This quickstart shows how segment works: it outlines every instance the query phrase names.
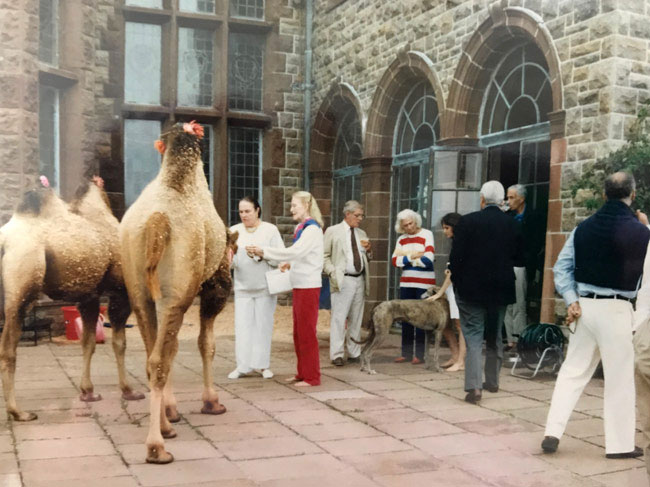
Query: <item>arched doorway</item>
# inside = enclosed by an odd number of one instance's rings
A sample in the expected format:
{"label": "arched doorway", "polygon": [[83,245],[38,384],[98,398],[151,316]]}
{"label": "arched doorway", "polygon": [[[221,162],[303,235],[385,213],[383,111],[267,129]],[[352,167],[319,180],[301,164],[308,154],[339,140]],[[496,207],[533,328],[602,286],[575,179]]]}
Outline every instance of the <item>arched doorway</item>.
{"label": "arched doorway", "polygon": [[[425,79],[416,83],[407,94],[399,111],[394,136],[391,184],[391,225],[389,250],[393,249],[398,235],[393,228],[397,212],[408,208],[418,212],[422,217],[423,228],[431,228],[430,207],[430,151],[440,136],[440,117],[436,96],[431,86]],[[389,298],[397,298],[399,285],[399,273],[391,266],[389,270]]]}
{"label": "arched doorway", "polygon": [[312,146],[310,154],[312,191],[318,201],[327,224],[336,224],[342,217],[343,204],[350,199],[361,200],[361,165],[363,130],[361,106],[357,93],[351,86],[345,83],[337,83],[331,87],[316,115],[312,135]]}
{"label": "arched doorway", "polygon": [[560,188],[561,166],[566,159],[565,122],[559,57],[551,35],[542,19],[533,12],[523,8],[504,8],[498,3],[489,8],[490,15],[479,27],[465,45],[450,88],[447,109],[447,123],[443,128],[443,139],[448,145],[470,143],[487,151],[484,179],[498,179],[507,187],[518,182],[528,189],[531,207],[549,216],[544,237],[546,248],[541,255],[532,295],[539,296],[544,289],[545,295],[537,303],[531,320],[554,321],[555,302],[552,283],[552,264],[564,241],[561,231],[561,209]]}

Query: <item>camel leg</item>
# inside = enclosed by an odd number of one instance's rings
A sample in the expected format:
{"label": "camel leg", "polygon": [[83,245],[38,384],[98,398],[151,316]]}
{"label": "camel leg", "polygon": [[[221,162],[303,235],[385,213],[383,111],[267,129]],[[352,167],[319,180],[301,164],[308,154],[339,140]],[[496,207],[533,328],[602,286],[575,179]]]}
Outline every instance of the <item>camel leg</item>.
{"label": "camel leg", "polygon": [[16,404],[15,389],[16,350],[21,333],[21,328],[20,324],[23,320],[25,306],[9,303],[5,309],[5,318],[4,327],[0,339],[0,372],[2,379],[7,415],[9,419],[13,419],[17,421],[31,421],[37,419],[37,415],[30,412],[21,411]]}
{"label": "camel leg", "polygon": [[91,361],[94,354],[96,343],[96,326],[99,314],[99,296],[93,296],[77,304],[83,324],[83,333],[81,338],[81,342],[83,353],[83,372],[80,387],[81,389],[80,400],[86,402],[92,402],[102,400],[101,394],[94,394],[94,387],[90,377],[91,375]]}
{"label": "camel leg", "polygon": [[126,377],[125,360],[126,341],[125,332],[125,325],[131,310],[126,292],[111,294],[110,299],[108,312],[112,330],[112,346],[116,358],[119,382],[119,385],[122,392],[122,398],[126,400],[140,400],[145,398],[144,394],[138,391],[134,391],[129,384]]}
{"label": "camel leg", "polygon": [[175,423],[179,422],[181,418],[178,412],[177,403],[175,396],[173,392],[172,369],[172,365],[170,365],[170,370],[167,381],[163,390],[163,401],[165,416],[165,421],[169,421],[169,423]]}
{"label": "camel leg", "polygon": [[[165,419],[163,407],[163,391],[168,380],[172,362],[178,348],[177,335],[181,325],[184,311],[177,307],[166,309],[160,320],[160,325],[154,346],[147,362],[147,367],[150,383],[150,422],[149,431],[146,442],[147,452],[146,459],[147,463],[161,464],[173,462],[173,456],[165,450],[162,428],[165,428],[165,435],[173,435],[173,429]],[[159,303],[159,310],[165,306]]]}
{"label": "camel leg", "polygon": [[212,373],[212,365],[215,352],[214,337],[214,320],[225,304],[231,285],[229,272],[227,273],[227,281],[224,280],[226,276],[220,275],[219,269],[213,278],[204,283],[200,295],[200,333],[198,339],[198,345],[202,358],[203,368],[204,390],[202,395],[203,405],[200,413],[217,415],[225,413],[226,409],[219,401],[218,394],[213,386]]}

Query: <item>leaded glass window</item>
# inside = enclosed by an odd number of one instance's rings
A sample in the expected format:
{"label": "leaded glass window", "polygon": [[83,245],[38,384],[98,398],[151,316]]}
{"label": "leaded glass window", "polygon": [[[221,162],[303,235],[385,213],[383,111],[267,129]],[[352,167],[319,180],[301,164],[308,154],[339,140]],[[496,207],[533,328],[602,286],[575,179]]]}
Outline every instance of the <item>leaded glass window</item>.
{"label": "leaded glass window", "polygon": [[39,60],[46,63],[54,66],[58,66],[58,0],[40,0],[39,7]]}
{"label": "leaded glass window", "polygon": [[182,11],[194,12],[199,13],[215,13],[215,0],[180,0],[179,5],[179,9]]}
{"label": "leaded glass window", "polygon": [[124,189],[125,203],[127,207],[135,201],[147,184],[157,176],[161,165],[161,157],[154,147],[154,141],[160,137],[161,125],[160,121],[138,120],[131,119],[124,122]]}
{"label": "leaded glass window", "polygon": [[345,202],[352,199],[360,201],[361,195],[361,170],[360,161],[362,153],[361,136],[361,126],[355,109],[350,109],[343,117],[338,127],[333,156],[333,188],[332,221],[337,221],[342,215],[342,210]]}
{"label": "leaded glass window", "polygon": [[229,225],[235,224],[239,221],[238,212],[238,202],[245,196],[250,195],[255,196],[261,204],[261,187],[260,182],[261,156],[260,131],[256,129],[229,127]]}
{"label": "leaded glass window", "polygon": [[201,155],[203,166],[203,170],[211,192],[213,191],[213,187],[214,161],[212,148],[213,132],[212,126],[202,124],[204,131],[204,136],[201,140]]}
{"label": "leaded glass window", "polygon": [[213,31],[201,29],[179,28],[178,69],[178,104],[182,106],[212,106],[213,63],[213,43],[214,35]]}
{"label": "leaded glass window", "polygon": [[60,119],[59,106],[59,90],[51,87],[41,85],[39,88],[39,173],[47,177],[52,187],[59,188],[60,177],[59,170],[59,123]]}
{"label": "leaded glass window", "polygon": [[264,18],[264,0],[231,0],[230,4],[231,8],[231,16],[263,20]]}
{"label": "leaded glass window", "polygon": [[161,96],[161,35],[162,31],[160,25],[126,22],[125,29],[125,36],[126,40],[125,51],[125,103],[160,105]]}
{"label": "leaded glass window", "polygon": [[239,110],[260,111],[262,106],[262,88],[264,37],[259,35],[240,33],[230,33],[229,38],[228,98],[228,105],[230,109]]}
{"label": "leaded glass window", "polygon": [[440,131],[439,112],[436,97],[429,83],[423,81],[415,85],[408,94],[398,116],[398,123],[395,135],[394,154],[400,154],[412,152],[428,148],[434,145],[439,136]]}
{"label": "leaded glass window", "polygon": [[150,8],[162,9],[162,0],[125,0],[125,5],[132,6]]}
{"label": "leaded glass window", "polygon": [[548,121],[548,114],[552,109],[552,97],[550,81],[547,64],[540,50],[532,44],[527,44],[516,48],[508,54],[497,68],[488,87],[482,114],[481,127],[483,135],[532,125]]}

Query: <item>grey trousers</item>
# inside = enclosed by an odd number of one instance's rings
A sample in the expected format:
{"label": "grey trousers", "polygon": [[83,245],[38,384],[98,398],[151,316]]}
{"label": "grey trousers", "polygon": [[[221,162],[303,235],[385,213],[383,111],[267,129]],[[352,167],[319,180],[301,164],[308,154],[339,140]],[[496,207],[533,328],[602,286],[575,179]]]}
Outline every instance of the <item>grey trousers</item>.
{"label": "grey trousers", "polygon": [[485,384],[492,387],[499,387],[499,375],[503,359],[502,329],[506,306],[485,306],[465,301],[457,295],[456,300],[459,308],[462,331],[467,345],[467,352],[465,360],[465,391],[470,391],[476,389],[481,390],[483,386],[483,373],[482,346],[484,338],[486,342],[485,375]]}

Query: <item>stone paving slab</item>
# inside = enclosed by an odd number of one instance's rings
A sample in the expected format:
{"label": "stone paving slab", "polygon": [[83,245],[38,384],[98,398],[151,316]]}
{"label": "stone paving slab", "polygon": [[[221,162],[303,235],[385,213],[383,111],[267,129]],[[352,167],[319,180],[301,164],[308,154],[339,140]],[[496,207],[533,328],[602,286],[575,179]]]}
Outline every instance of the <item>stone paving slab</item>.
{"label": "stone paving slab", "polygon": [[[43,342],[36,347],[19,348],[16,390],[20,407],[37,412],[40,418],[27,424],[0,420],[0,487],[175,487],[330,487],[386,487],[414,485],[489,487],[649,487],[643,460],[605,460],[602,414],[603,380],[593,378],[579,402],[556,454],[542,455],[540,444],[555,378],[545,373],[533,381],[511,376],[509,369],[502,369],[499,393],[485,393],[480,406],[464,403],[463,372],[435,373],[417,365],[392,363],[398,353],[399,337],[390,335],[372,362],[379,373],[373,376],[360,371],[356,363],[337,368],[329,364],[327,333],[319,329],[322,387],[300,389],[283,382],[296,371],[292,343],[274,335],[272,358],[273,379],[265,380],[255,374],[234,381],[225,377],[234,367],[234,337],[218,336],[213,372],[220,399],[228,409],[226,415],[201,415],[202,365],[193,336],[181,340],[173,374],[174,388],[181,419],[174,427],[179,436],[166,442],[167,449],[176,456],[172,465],[146,465],[144,442],[148,432],[149,401],[122,402],[118,388],[115,362],[110,343],[97,346],[92,372],[95,391],[105,397],[102,401],[86,404],[78,401],[81,358],[80,346]],[[144,349],[136,329],[128,331],[127,369],[132,386],[147,392]],[[448,349],[441,350],[441,361],[448,358]]]}

